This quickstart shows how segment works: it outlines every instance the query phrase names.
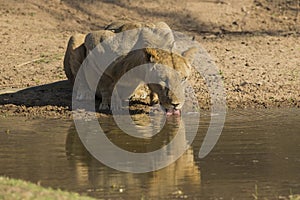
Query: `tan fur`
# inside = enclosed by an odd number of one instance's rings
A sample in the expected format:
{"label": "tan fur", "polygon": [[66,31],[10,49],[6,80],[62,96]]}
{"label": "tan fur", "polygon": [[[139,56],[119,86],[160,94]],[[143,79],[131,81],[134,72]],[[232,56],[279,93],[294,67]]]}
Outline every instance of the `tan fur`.
{"label": "tan fur", "polygon": [[[96,96],[103,98],[99,109],[114,109],[114,105],[110,105],[112,91],[115,84],[125,73],[137,66],[149,63],[153,63],[154,68],[157,68],[158,76],[162,78],[161,82],[166,82],[161,86],[154,84],[148,84],[149,89],[155,94],[157,94],[160,102],[166,109],[181,109],[184,102],[184,90],[183,81],[189,76],[190,70],[189,61],[193,54],[193,51],[189,50],[180,55],[175,54],[161,49],[147,48],[134,51],[120,57],[107,68],[101,78],[97,87]],[[67,77],[73,83],[77,73],[85,57],[100,43],[106,39],[113,37],[116,33],[137,28],[147,27],[148,29],[143,32],[142,38],[145,42],[150,44],[157,43],[162,44],[164,49],[169,49],[172,47],[174,39],[171,30],[167,24],[163,22],[159,22],[155,24],[134,22],[135,23],[113,23],[107,26],[105,31],[103,30],[92,32],[86,35],[79,34],[75,35],[70,38],[65,56],[64,67]],[[89,86],[97,79],[97,73],[93,67],[86,69],[90,71],[85,74],[85,80]],[[126,93],[126,89],[118,91],[120,98],[124,100],[132,95],[132,93]],[[174,77],[169,72],[168,68],[160,66],[162,65],[169,67],[177,71],[182,78]],[[142,72],[137,74],[135,78],[142,84],[146,75]],[[93,95],[83,94],[77,94],[78,98],[93,98]],[[167,88],[169,82],[173,88],[176,88],[175,94]],[[129,35],[128,37],[135,37],[135,35]],[[169,76],[168,80],[163,79]],[[123,86],[126,88],[126,82]],[[159,30],[153,28],[161,28]]]}
{"label": "tan fur", "polygon": [[64,69],[67,77],[73,84],[79,68],[82,63],[86,57],[86,50],[84,44],[84,40],[86,36],[87,35],[81,34],[76,34],[70,38],[68,44],[67,49],[65,54],[64,63]]}

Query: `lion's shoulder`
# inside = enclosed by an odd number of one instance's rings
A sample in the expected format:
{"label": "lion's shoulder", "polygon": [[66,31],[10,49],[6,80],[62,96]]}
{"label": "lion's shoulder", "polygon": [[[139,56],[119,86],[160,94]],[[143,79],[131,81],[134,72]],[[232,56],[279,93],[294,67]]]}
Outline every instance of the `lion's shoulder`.
{"label": "lion's shoulder", "polygon": [[86,48],[90,51],[94,49],[98,44],[109,38],[114,36],[114,33],[112,31],[106,30],[100,30],[96,31],[93,31],[87,34],[85,37],[84,43]]}

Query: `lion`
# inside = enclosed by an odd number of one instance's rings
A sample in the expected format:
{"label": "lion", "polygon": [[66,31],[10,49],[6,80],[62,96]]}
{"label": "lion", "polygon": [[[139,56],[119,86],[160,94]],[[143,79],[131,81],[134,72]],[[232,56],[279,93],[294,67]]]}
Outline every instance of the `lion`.
{"label": "lion", "polygon": [[[89,55],[97,48],[108,55],[106,47],[101,46],[101,43],[107,40],[112,40],[119,33],[125,33],[122,37],[126,37],[126,41],[132,41],[122,48],[133,49],[136,44],[142,41],[146,48],[136,49],[124,55],[121,55],[115,60],[105,69],[98,66],[96,56],[92,64],[88,64],[85,69],[83,81],[88,85],[88,89],[82,89],[76,96],[77,99],[92,99],[96,97],[91,91],[93,83],[99,79],[99,70],[103,73],[96,87],[96,96],[102,99],[99,110],[118,110],[120,104],[116,102],[111,103],[114,88],[122,76],[138,66],[145,65],[149,66],[149,71],[153,72],[159,84],[145,83],[145,80],[149,74],[142,71],[138,71],[133,74],[136,85],[135,90],[126,90],[126,86],[130,88],[130,83],[123,82],[116,91],[116,95],[122,100],[125,101],[140,89],[142,85],[146,84],[151,92],[150,95],[153,97],[157,96],[160,104],[166,111],[166,115],[180,115],[180,111],[185,101],[185,83],[189,76],[191,71],[191,64],[195,51],[194,47],[185,51],[180,55],[171,51],[175,41],[171,30],[165,22],[151,23],[133,22],[125,23],[117,22],[107,25],[104,30],[94,31],[87,34],[76,34],[69,39],[68,46],[65,54],[64,63],[64,68],[67,78],[74,84],[75,79],[79,69]],[[111,46],[109,50],[112,53],[116,53],[118,47]],[[158,45],[162,47],[161,49],[150,47],[154,45]],[[174,70],[177,74],[176,76],[172,73]],[[170,87],[174,88],[171,92]]]}

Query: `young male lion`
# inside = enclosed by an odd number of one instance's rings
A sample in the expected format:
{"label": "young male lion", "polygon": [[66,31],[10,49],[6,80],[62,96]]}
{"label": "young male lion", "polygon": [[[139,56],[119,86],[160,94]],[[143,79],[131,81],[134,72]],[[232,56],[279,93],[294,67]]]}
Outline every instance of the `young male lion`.
{"label": "young male lion", "polygon": [[[118,105],[114,101],[111,105],[111,97],[115,86],[122,76],[131,70],[138,66],[145,65],[149,67],[150,74],[153,72],[154,76],[158,79],[156,83],[149,83],[145,82],[149,74],[142,71],[135,71],[132,78],[137,82],[135,90],[141,84],[146,83],[152,93],[157,95],[160,103],[166,110],[167,115],[175,114],[179,115],[185,100],[185,81],[189,76],[191,69],[190,62],[196,49],[190,49],[179,55],[171,51],[175,41],[172,32],[167,24],[163,22],[154,23],[147,23],[135,22],[133,23],[113,23],[109,25],[103,30],[96,31],[86,34],[77,34],[71,37],[69,41],[64,60],[64,70],[69,80],[74,83],[78,71],[87,56],[91,54],[98,48],[102,55],[116,53],[120,47],[111,45],[107,51],[107,45],[102,45],[103,41],[117,39],[116,35],[122,33],[123,42],[127,42],[122,48],[132,49],[140,43],[146,48],[136,49],[118,57],[106,68],[97,65],[97,57],[94,53],[94,62],[85,68],[83,81],[92,89],[95,81],[99,80],[99,69],[102,75],[99,82],[97,82],[96,96],[102,99],[99,110],[118,109]],[[126,101],[135,91],[126,88],[129,84],[123,82],[117,91],[119,98]],[[94,98],[93,93],[87,90],[80,90],[76,97],[79,99],[89,99]],[[158,46],[162,48],[152,48]],[[177,76],[173,73],[177,71]]]}

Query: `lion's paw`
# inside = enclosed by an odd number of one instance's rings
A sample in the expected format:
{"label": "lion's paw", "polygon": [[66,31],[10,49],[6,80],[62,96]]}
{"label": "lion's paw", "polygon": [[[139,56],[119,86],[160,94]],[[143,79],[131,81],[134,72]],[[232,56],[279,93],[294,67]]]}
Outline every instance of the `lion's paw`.
{"label": "lion's paw", "polygon": [[76,99],[79,100],[91,100],[95,99],[95,97],[93,93],[89,91],[85,90],[86,91],[80,91],[80,92],[78,91],[76,95]]}
{"label": "lion's paw", "polygon": [[121,111],[122,110],[122,106],[118,104],[112,104],[111,106],[111,110],[114,111]]}
{"label": "lion's paw", "polygon": [[110,105],[107,103],[101,103],[99,107],[99,110],[110,110]]}

